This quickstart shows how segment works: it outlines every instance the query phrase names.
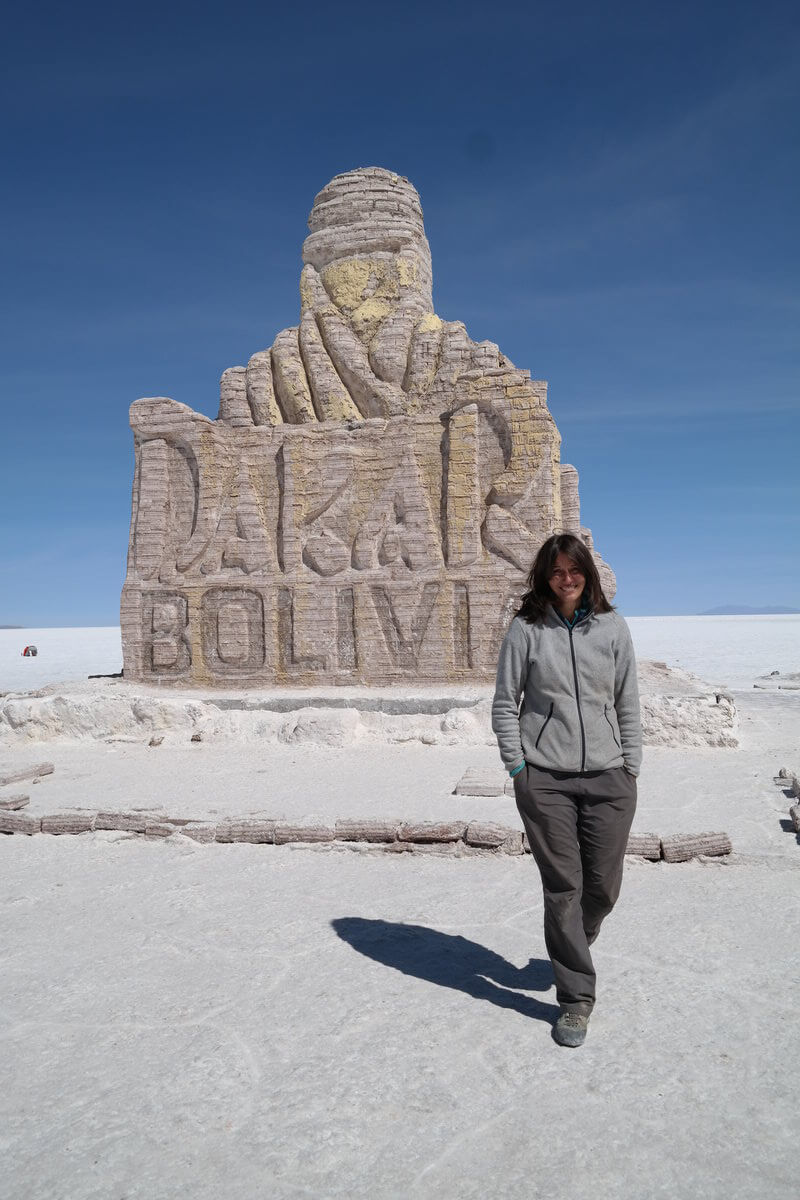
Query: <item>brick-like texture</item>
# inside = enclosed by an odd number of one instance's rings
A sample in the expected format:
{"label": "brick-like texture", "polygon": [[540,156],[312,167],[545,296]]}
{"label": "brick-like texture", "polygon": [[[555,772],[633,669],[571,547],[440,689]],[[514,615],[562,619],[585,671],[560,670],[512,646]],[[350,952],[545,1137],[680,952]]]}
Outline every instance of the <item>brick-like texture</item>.
{"label": "brick-like texture", "polygon": [[[128,565],[120,609],[125,677],[150,683],[226,686],[376,684],[487,681],[494,676],[498,647],[536,551],[546,537],[557,531],[575,532],[594,551],[590,532],[581,526],[577,471],[560,461],[560,434],[547,406],[547,386],[510,362],[494,342],[473,342],[461,321],[444,321],[433,311],[431,258],[419,196],[409,180],[382,168],[361,168],[335,176],[315,198],[303,247],[300,320],[241,364],[223,371],[216,421],[164,397],[139,399],[130,409],[136,456]],[[609,567],[595,554],[606,595],[613,597],[616,583]]]}

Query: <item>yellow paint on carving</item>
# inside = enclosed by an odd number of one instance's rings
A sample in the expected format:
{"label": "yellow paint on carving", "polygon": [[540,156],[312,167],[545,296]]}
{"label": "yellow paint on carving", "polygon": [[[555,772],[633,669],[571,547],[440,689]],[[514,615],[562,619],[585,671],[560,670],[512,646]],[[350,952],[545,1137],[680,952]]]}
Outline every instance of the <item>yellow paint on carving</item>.
{"label": "yellow paint on carving", "polygon": [[291,331],[294,335],[293,341],[276,339],[273,361],[274,377],[276,388],[288,410],[287,416],[291,422],[300,423],[316,420],[305,370],[297,346],[297,331]]}
{"label": "yellow paint on carving", "polygon": [[268,421],[270,425],[277,425],[283,423],[283,416],[278,405],[274,392],[274,387],[270,389],[267,398],[267,409]]}
{"label": "yellow paint on carving", "polygon": [[395,311],[395,304],[392,300],[372,297],[363,302],[351,315],[350,319],[354,331],[364,343],[368,343],[377,331],[382,322]]}
{"label": "yellow paint on carving", "polygon": [[371,283],[369,294],[376,297],[396,299],[399,295],[400,280],[399,271],[402,260],[398,258],[386,259],[371,258],[372,268]]}
{"label": "yellow paint on carving", "polygon": [[416,285],[418,280],[418,263],[416,258],[410,258],[403,256],[399,256],[397,260],[396,267],[397,280],[401,287],[412,287]]}
{"label": "yellow paint on carving", "polygon": [[550,460],[551,495],[543,498],[545,505],[556,507],[560,499],[560,485],[559,460],[560,436],[549,411],[540,405],[540,398],[529,382],[520,383],[518,379],[503,388],[509,404],[511,444],[512,452],[506,469],[493,484],[498,502],[512,506],[522,497],[529,486],[533,475],[546,458]]}
{"label": "yellow paint on carving", "polygon": [[343,389],[339,391],[333,391],[329,392],[324,403],[319,404],[322,410],[321,415],[321,420],[337,420],[360,419],[361,414],[348,392]]}
{"label": "yellow paint on carving", "polygon": [[373,271],[373,261],[366,257],[342,259],[331,263],[323,269],[321,276],[325,289],[335,305],[346,312],[351,312],[361,304],[368,292]]}
{"label": "yellow paint on carving", "polygon": [[441,330],[443,322],[435,313],[428,313],[423,316],[418,324],[417,328],[420,332],[429,333],[435,333]]}
{"label": "yellow paint on carving", "polygon": [[[326,291],[337,308],[355,318],[356,313],[370,300],[397,302],[404,288],[417,287],[418,267],[417,261],[396,255],[389,258],[370,256],[352,257],[334,262],[323,269],[321,275]],[[305,304],[308,291],[301,284],[301,298]],[[437,318],[429,328],[436,331],[442,323]],[[371,319],[364,312],[361,320]]]}
{"label": "yellow paint on carving", "polygon": [[450,563],[462,561],[467,550],[466,541],[467,532],[473,530],[476,522],[476,508],[479,504],[478,482],[475,477],[472,453],[463,438],[452,430],[447,481],[447,556]]}
{"label": "yellow paint on carving", "polygon": [[395,310],[395,305],[391,299],[381,298],[376,295],[366,300],[353,311],[351,318],[354,325],[365,324],[374,321],[381,321]]}
{"label": "yellow paint on carving", "polygon": [[313,308],[313,291],[305,271],[301,273],[300,286],[301,312],[305,312],[308,308]]}

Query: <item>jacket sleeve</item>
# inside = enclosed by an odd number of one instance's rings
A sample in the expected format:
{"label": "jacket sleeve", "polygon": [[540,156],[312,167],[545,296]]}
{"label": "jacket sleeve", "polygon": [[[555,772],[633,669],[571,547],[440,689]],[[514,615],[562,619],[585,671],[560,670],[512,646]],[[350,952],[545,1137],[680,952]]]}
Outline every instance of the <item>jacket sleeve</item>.
{"label": "jacket sleeve", "polygon": [[634,776],[639,775],[642,759],[642,735],[636,662],[630,631],[624,620],[620,618],[614,645],[615,669],[615,706],[621,738],[624,766]]}
{"label": "jacket sleeve", "polygon": [[496,736],[503,764],[510,773],[525,762],[520,735],[519,712],[520,700],[524,687],[529,665],[528,653],[529,649],[528,639],[521,621],[514,618],[501,646],[498,663],[496,685],[492,709],[492,727]]}

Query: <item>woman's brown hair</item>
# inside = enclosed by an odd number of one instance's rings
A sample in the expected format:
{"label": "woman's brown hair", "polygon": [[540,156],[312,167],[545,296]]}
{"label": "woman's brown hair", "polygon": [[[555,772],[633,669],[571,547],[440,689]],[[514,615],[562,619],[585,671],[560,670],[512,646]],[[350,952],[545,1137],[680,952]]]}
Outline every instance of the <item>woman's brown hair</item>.
{"label": "woman's brown hair", "polygon": [[531,625],[544,620],[548,606],[556,602],[556,598],[550,588],[549,580],[553,573],[558,553],[564,553],[584,575],[585,583],[581,604],[587,606],[595,613],[612,612],[612,606],[604,595],[598,572],[592,555],[585,543],[574,534],[556,534],[546,540],[537,553],[528,577],[528,589],[523,596],[521,605],[516,615],[521,617]]}

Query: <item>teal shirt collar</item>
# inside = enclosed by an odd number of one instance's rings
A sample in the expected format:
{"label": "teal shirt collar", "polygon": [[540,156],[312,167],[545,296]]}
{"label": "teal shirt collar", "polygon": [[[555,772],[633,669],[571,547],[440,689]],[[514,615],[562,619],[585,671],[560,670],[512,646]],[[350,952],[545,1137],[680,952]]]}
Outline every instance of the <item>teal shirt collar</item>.
{"label": "teal shirt collar", "polygon": [[572,628],[591,611],[591,606],[584,593],[581,599],[571,621],[565,617],[554,607],[554,609],[561,620],[568,628]]}

